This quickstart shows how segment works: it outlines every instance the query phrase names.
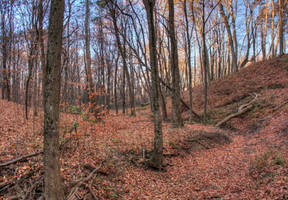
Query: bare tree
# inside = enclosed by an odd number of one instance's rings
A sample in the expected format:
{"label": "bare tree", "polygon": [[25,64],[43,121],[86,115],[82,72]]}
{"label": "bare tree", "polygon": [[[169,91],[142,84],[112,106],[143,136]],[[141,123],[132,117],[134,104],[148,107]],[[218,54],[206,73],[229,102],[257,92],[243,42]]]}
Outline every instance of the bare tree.
{"label": "bare tree", "polygon": [[[191,40],[189,24],[188,16],[187,11],[187,2],[188,1],[184,0],[183,5],[185,19],[186,31],[187,49],[187,61],[189,73],[189,102],[190,108],[189,117],[189,121],[192,122],[193,116],[193,112],[192,107],[193,103],[192,94],[192,74],[191,57]],[[193,29],[192,30],[193,32]]]}
{"label": "bare tree", "polygon": [[180,75],[178,63],[178,53],[176,36],[174,24],[174,1],[172,0],[168,0],[169,6],[169,18],[168,23],[169,23],[168,27],[169,37],[171,45],[170,52],[171,50],[171,57],[170,62],[172,74],[172,88],[173,86],[172,95],[172,106],[173,126],[176,127],[181,127],[184,125],[183,122],[181,115],[180,106]]}
{"label": "bare tree", "polygon": [[[127,78],[129,94],[130,102],[131,114],[132,116],[136,116],[135,106],[134,93],[132,86],[132,84],[128,69],[127,58],[127,54],[125,45],[121,43],[120,33],[117,23],[117,18],[116,13],[117,9],[115,8],[117,3],[118,2],[112,2],[112,4],[110,4],[110,9],[109,7],[111,18],[112,16],[113,25],[115,33],[116,40],[119,52],[121,56],[123,65],[123,76],[124,76],[122,81],[125,81],[125,77]],[[123,90],[123,96],[126,90]],[[125,103],[123,106],[124,109],[125,105]],[[124,41],[126,41],[125,38]]]}
{"label": "bare tree", "polygon": [[8,37],[7,31],[6,18],[7,18],[6,14],[8,10],[8,3],[5,1],[1,1],[0,3],[1,21],[2,40],[1,42],[2,44],[2,62],[3,70],[2,95],[2,99],[4,99],[6,93],[6,97],[9,102],[10,100],[10,89],[9,70],[9,66],[7,66],[8,56],[8,46],[7,48],[9,38]]}
{"label": "bare tree", "polygon": [[[88,85],[89,89],[88,91],[88,95],[92,95],[92,94],[94,91],[94,85],[92,76],[91,65],[91,61],[90,44],[90,30],[89,25],[90,27],[90,8],[89,3],[90,5],[90,0],[85,0],[86,13],[85,16],[85,48],[86,62],[86,66]],[[89,100],[90,101],[91,101],[90,97]]]}
{"label": "bare tree", "polygon": [[151,166],[155,168],[160,169],[162,168],[163,158],[163,140],[161,118],[159,103],[159,96],[158,83],[159,79],[158,76],[157,55],[156,44],[157,46],[156,40],[156,36],[154,24],[154,17],[153,15],[155,3],[154,0],[143,0],[143,4],[144,3],[147,16],[148,25],[149,33],[149,37],[150,59],[151,70],[152,82],[152,102],[154,121],[154,148],[151,160]]}
{"label": "bare tree", "polygon": [[45,180],[44,178],[45,187],[44,191],[45,199],[54,200],[64,200],[64,194],[60,172],[60,163],[59,156],[60,158],[59,141],[59,111],[61,79],[61,63],[62,41],[63,24],[64,12],[64,8],[65,0],[51,0],[50,13],[49,19],[48,40],[47,59],[45,71],[44,96],[44,158]]}
{"label": "bare tree", "polygon": [[235,44],[233,38],[231,31],[231,29],[230,25],[228,21],[228,16],[225,14],[223,6],[221,2],[218,5],[220,14],[225,26],[227,32],[228,42],[230,47],[230,51],[232,56],[232,71],[234,72],[238,71],[237,60],[237,55],[235,50],[236,50]]}
{"label": "bare tree", "polygon": [[[286,6],[285,5],[285,1],[283,0],[279,0],[279,54],[280,56],[284,55],[284,28],[285,24],[284,15],[284,10]],[[286,3],[287,5],[287,2]]]}

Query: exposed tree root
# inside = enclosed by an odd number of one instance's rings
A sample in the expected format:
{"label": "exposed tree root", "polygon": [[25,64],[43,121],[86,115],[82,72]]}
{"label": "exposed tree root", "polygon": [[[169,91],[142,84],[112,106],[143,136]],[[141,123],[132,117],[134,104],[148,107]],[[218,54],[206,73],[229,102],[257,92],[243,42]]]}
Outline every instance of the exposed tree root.
{"label": "exposed tree root", "polygon": [[231,119],[241,115],[246,112],[250,110],[253,106],[252,104],[257,100],[258,96],[255,92],[254,95],[255,95],[254,99],[249,102],[249,103],[241,105],[238,109],[238,112],[237,113],[233,113],[228,116],[216,124],[216,127],[219,127]]}

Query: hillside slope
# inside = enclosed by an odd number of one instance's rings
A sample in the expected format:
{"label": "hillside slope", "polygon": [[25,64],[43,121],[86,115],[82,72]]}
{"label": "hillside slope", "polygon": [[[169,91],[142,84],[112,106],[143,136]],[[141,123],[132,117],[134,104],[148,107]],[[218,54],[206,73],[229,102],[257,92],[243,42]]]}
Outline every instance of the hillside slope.
{"label": "hillside slope", "polygon": [[[166,165],[165,171],[155,171],[145,166],[145,160],[153,147],[153,126],[150,109],[138,110],[136,117],[121,114],[117,115],[109,114],[100,122],[86,120],[87,116],[61,113],[60,133],[61,147],[61,172],[65,186],[65,195],[73,194],[71,199],[93,199],[93,195],[98,199],[179,199],[184,200],[233,199],[271,199],[284,200],[288,199],[288,103],[288,56],[267,61],[256,63],[222,80],[211,82],[209,90],[209,124],[205,125],[197,123],[191,124],[186,123],[184,128],[178,129],[171,128],[171,123],[163,122],[164,154]],[[0,99],[0,199],[40,199],[43,192],[43,166],[41,156],[36,156],[8,165],[2,165],[13,159],[41,151],[43,147],[43,115],[41,111],[38,117],[33,118],[31,109],[29,121],[25,119],[23,106]],[[214,127],[215,123],[232,113],[236,112],[239,106],[251,101],[253,93],[257,94],[257,100],[253,104],[253,108],[242,115],[227,122],[220,128]],[[202,87],[194,88],[194,108],[199,114],[203,108]],[[76,190],[73,186],[80,179],[90,176],[91,170],[98,169],[92,178]],[[79,126],[76,131],[68,132],[77,120]],[[188,116],[187,110],[182,116]]]}
{"label": "hillside slope", "polygon": [[[285,103],[288,99],[288,55],[275,58],[267,61],[263,61],[251,64],[238,72],[230,75],[221,80],[211,81],[208,91],[208,114],[210,123],[214,124],[222,119],[226,116],[237,111],[238,107],[250,101],[256,93],[257,95],[257,100],[251,112],[246,113],[237,118],[233,119],[226,124],[228,128],[242,130],[246,128],[250,128],[256,123],[275,112],[279,112],[280,106],[282,111],[288,109]],[[202,113],[204,103],[203,88],[202,86],[193,87],[193,108],[197,113]],[[188,91],[184,95],[185,102],[189,102]],[[188,119],[188,113],[186,110],[183,114],[184,118]]]}

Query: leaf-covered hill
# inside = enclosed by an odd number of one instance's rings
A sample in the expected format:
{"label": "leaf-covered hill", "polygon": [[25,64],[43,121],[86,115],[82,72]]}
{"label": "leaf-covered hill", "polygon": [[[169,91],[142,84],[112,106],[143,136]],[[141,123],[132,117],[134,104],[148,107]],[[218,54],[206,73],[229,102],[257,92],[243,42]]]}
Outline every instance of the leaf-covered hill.
{"label": "leaf-covered hill", "polygon": [[[160,172],[149,169],[145,166],[144,162],[153,146],[153,126],[150,110],[137,110],[137,118],[126,115],[107,114],[100,122],[90,121],[80,114],[61,114],[60,132],[61,152],[61,172],[65,185],[65,195],[73,199],[188,199],[280,199],[288,199],[288,104],[286,104],[288,96],[288,56],[266,61],[253,64],[222,80],[211,82],[209,89],[209,110],[210,124],[206,125],[197,123],[187,124],[181,129],[173,129],[170,123],[163,121],[164,151],[166,166],[165,171]],[[43,146],[43,113],[33,119],[31,110],[29,121],[25,120],[24,109],[22,105],[0,100],[0,164],[41,150]],[[43,169],[41,156],[37,155],[0,168],[0,199],[38,199],[43,191]],[[219,128],[214,127],[216,123],[237,110],[240,106],[250,102],[255,92],[258,99],[253,103],[253,107],[243,114],[228,121]],[[203,106],[202,88],[199,86],[194,89],[194,98],[193,107],[200,114]],[[77,131],[68,132],[74,125],[77,120]],[[184,112],[182,116],[187,116],[189,112]]]}
{"label": "leaf-covered hill", "polygon": [[[286,102],[288,103],[288,56],[286,55],[281,57],[277,57],[270,60],[258,62],[254,64],[252,63],[238,72],[230,75],[220,80],[211,81],[208,90],[208,115],[209,123],[215,124],[228,115],[237,112],[237,110],[240,106],[250,102],[257,93],[257,99],[251,111],[231,120],[225,124],[229,128],[239,130],[250,129],[266,120],[265,117],[269,117],[271,114],[288,109]],[[202,113],[204,104],[203,87],[201,86],[193,87],[193,109],[198,113]],[[189,102],[188,91],[184,95],[185,102]],[[188,119],[189,112],[186,110],[183,114],[184,118]]]}

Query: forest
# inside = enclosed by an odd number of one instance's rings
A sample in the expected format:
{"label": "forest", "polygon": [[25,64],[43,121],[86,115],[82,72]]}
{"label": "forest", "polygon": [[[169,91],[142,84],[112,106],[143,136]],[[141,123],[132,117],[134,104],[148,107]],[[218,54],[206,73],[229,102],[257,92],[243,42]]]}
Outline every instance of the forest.
{"label": "forest", "polygon": [[265,199],[288,200],[288,22],[288,0],[0,0],[0,151],[0,200],[44,200],[153,199],[205,200],[218,199]]}

